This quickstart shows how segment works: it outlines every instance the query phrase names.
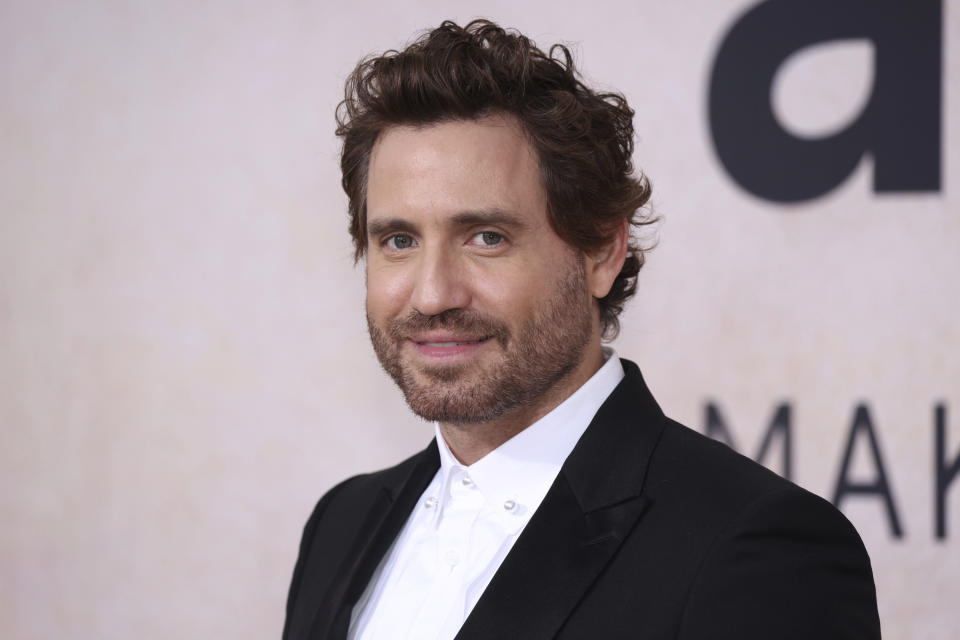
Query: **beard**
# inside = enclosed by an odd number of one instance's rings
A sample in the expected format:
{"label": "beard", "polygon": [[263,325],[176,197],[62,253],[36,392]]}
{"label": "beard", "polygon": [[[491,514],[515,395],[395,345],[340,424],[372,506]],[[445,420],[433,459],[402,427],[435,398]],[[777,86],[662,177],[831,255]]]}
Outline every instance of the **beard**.
{"label": "beard", "polygon": [[[424,419],[457,424],[483,423],[494,420],[515,409],[530,405],[564,379],[581,363],[593,331],[593,309],[582,261],[571,256],[554,285],[552,295],[535,310],[514,335],[504,321],[494,316],[465,309],[452,309],[430,317],[415,311],[404,317],[392,320],[382,328],[367,314],[368,329],[378,360],[401,390],[412,411]],[[493,361],[427,365],[415,363],[403,350],[409,337],[420,331],[443,329],[471,335],[485,336],[499,345],[501,355]]]}

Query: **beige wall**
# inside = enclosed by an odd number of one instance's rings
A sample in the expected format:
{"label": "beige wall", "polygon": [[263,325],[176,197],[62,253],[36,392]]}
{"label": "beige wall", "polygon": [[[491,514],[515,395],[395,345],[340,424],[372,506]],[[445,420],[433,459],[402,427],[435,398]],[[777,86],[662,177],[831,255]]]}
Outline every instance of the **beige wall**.
{"label": "beige wall", "polygon": [[[752,452],[778,401],[793,402],[798,482],[829,497],[856,403],[867,401],[883,448],[906,537],[893,541],[878,501],[852,501],[843,508],[860,530],[873,558],[886,638],[949,638],[960,623],[953,606],[960,598],[960,487],[951,488],[951,536],[940,542],[933,537],[933,404],[947,403],[950,455],[960,448],[960,219],[956,106],[960,89],[960,11],[946,6],[944,74],[944,187],[941,193],[875,195],[869,157],[848,181],[826,197],[785,209],[745,194],[721,170],[710,145],[705,115],[706,85],[713,53],[726,28],[750,2],[503,2],[333,3],[273,2],[7,2],[0,6],[0,511],[0,636],[7,638],[277,638],[302,521],[319,495],[340,478],[397,461],[425,444],[431,429],[413,417],[377,364],[367,341],[362,312],[362,269],[352,267],[331,117],[345,76],[361,54],[400,45],[413,33],[442,19],[486,15],[526,31],[542,45],[570,40],[593,82],[625,91],[637,111],[637,161],[654,180],[656,209],[666,219],[615,348],[639,362],[666,412],[702,430],[704,402],[715,399],[741,443]],[[786,69],[776,97],[785,117],[799,129],[829,126],[834,113],[855,112],[869,86],[869,51],[836,49]],[[872,469],[864,455],[853,469],[868,478]]]}

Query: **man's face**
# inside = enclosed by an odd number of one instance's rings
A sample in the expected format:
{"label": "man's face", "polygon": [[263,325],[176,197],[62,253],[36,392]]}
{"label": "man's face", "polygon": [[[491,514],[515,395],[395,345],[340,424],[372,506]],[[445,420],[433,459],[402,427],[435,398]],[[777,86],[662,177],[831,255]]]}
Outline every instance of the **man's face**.
{"label": "man's face", "polygon": [[367,189],[368,216],[367,311],[369,332],[380,362],[402,390],[413,411],[426,419],[459,424],[486,422],[537,403],[583,363],[585,348],[600,337],[582,255],[559,238],[548,223],[546,198],[540,180],[537,159],[518,124],[511,117],[491,116],[479,120],[449,122],[422,127],[391,127],[382,134],[372,151]]}

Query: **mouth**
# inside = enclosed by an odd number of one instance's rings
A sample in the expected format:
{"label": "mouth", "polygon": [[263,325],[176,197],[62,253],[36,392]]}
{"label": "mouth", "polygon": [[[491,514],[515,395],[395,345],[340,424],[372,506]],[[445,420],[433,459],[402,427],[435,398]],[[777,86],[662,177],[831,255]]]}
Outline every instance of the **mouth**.
{"label": "mouth", "polygon": [[415,336],[409,339],[418,353],[428,359],[448,359],[466,357],[478,350],[484,345],[491,340],[492,336],[476,337],[457,336],[445,337],[425,337]]}
{"label": "mouth", "polygon": [[430,347],[447,348],[458,346],[467,345],[479,344],[489,339],[490,338],[481,338],[476,340],[469,340],[446,342],[439,342],[417,341],[418,346],[419,345]]}

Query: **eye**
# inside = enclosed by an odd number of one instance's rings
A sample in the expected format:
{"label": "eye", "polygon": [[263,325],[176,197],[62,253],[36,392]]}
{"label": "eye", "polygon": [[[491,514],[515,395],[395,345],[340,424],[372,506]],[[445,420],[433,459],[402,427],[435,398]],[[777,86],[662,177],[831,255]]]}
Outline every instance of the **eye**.
{"label": "eye", "polygon": [[472,240],[474,244],[486,247],[496,247],[504,241],[504,237],[499,233],[492,231],[484,231],[473,236]]}
{"label": "eye", "polygon": [[408,234],[398,233],[388,237],[384,243],[387,248],[393,250],[403,250],[411,248],[414,244],[414,238]]}

